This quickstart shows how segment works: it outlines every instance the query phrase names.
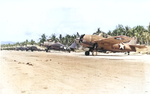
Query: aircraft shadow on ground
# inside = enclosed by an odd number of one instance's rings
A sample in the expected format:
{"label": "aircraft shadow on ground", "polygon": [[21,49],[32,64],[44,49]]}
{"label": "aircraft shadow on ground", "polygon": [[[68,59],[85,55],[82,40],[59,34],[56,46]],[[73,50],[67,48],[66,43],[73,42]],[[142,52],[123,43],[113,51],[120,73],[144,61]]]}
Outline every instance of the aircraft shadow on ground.
{"label": "aircraft shadow on ground", "polygon": [[[141,55],[100,55],[92,56],[94,55],[90,55],[86,57],[95,57],[106,56],[107,57],[108,56],[115,57],[113,56],[119,57],[123,57],[128,56],[132,57],[133,56],[143,56]],[[86,55],[82,55],[80,56],[84,56]]]}
{"label": "aircraft shadow on ground", "polygon": [[[99,56],[117,56],[121,57],[128,56],[143,56],[141,55],[96,55]],[[91,56],[92,56],[92,55],[91,54]]]}
{"label": "aircraft shadow on ground", "polygon": [[[105,56],[114,56],[121,57],[128,56],[126,55],[100,55],[92,56],[94,55],[90,55],[86,57],[92,57]],[[82,55],[80,56],[84,56],[86,55]]]}

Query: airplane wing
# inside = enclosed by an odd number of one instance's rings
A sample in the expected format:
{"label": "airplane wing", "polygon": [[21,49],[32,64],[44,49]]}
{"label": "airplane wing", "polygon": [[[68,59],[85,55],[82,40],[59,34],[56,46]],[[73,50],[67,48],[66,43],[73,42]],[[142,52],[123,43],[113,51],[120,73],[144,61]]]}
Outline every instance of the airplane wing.
{"label": "airplane wing", "polygon": [[124,36],[114,36],[116,37],[112,37],[103,39],[96,40],[93,42],[104,44],[106,43],[111,45],[124,42],[128,42],[132,39],[130,37]]}
{"label": "airplane wing", "polygon": [[132,47],[143,48],[148,48],[144,45],[129,45]]}

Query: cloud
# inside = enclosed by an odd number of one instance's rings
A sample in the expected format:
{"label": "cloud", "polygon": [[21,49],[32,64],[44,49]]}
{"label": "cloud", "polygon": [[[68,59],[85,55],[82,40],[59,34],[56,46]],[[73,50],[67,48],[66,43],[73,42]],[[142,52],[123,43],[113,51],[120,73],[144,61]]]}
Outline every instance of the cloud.
{"label": "cloud", "polygon": [[28,35],[32,35],[32,32],[27,31],[26,30],[25,35],[30,36]]}

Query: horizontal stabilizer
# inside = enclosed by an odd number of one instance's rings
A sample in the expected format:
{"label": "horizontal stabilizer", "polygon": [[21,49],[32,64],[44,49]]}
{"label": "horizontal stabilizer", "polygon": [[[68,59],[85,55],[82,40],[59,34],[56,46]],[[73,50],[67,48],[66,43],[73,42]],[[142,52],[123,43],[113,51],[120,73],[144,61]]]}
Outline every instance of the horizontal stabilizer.
{"label": "horizontal stabilizer", "polygon": [[148,48],[144,45],[130,45],[131,47],[142,48]]}

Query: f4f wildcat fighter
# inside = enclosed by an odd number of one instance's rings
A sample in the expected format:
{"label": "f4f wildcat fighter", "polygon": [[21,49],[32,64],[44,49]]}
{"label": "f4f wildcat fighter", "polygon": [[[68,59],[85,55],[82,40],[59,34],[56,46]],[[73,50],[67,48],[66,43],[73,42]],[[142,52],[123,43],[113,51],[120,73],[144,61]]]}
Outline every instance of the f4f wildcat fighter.
{"label": "f4f wildcat fighter", "polygon": [[45,41],[42,45],[46,47],[45,51],[48,52],[49,50],[53,50],[64,51],[68,51],[70,54],[70,49],[64,45],[58,42],[57,43],[49,41]]}
{"label": "f4f wildcat fighter", "polygon": [[87,56],[91,54],[90,53],[91,51],[93,56],[97,55],[97,52],[104,52],[108,51],[115,52],[128,52],[128,56],[131,51],[136,51],[136,47],[139,48],[146,48],[146,46],[142,45],[136,45],[136,41],[137,41],[136,37],[131,38],[126,36],[120,35],[121,36],[116,36],[108,38],[104,38],[102,34],[102,33],[98,35],[87,35],[85,34],[81,35],[79,39],[78,40],[81,45],[85,48],[89,48],[87,49],[89,50],[85,51],[85,55]]}

